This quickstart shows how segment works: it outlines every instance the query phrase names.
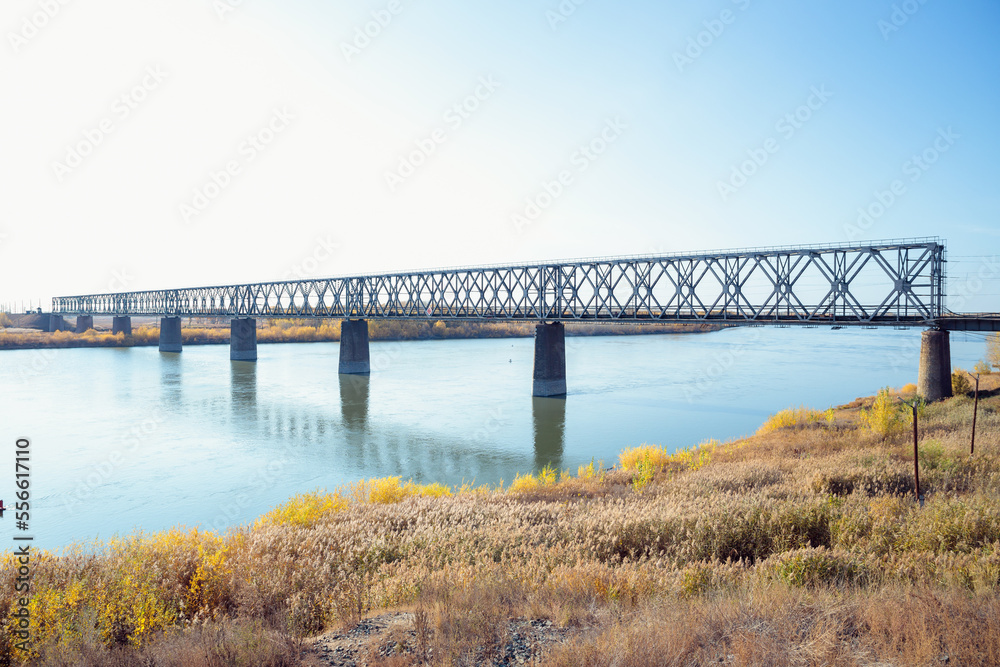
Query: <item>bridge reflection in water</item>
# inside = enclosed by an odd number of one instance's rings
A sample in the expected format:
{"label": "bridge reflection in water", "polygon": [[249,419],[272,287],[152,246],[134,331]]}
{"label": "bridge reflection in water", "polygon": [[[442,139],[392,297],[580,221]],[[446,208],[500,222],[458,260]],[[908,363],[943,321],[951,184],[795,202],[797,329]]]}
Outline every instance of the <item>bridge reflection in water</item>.
{"label": "bridge reflection in water", "polygon": [[229,423],[236,428],[238,442],[253,449],[246,452],[252,456],[266,456],[313,468],[323,477],[328,473],[335,486],[341,479],[398,476],[420,482],[460,483],[500,479],[503,470],[515,469],[526,472],[546,466],[562,468],[566,436],[566,400],[550,398],[524,398],[523,409],[532,411],[534,451],[504,449],[484,441],[470,448],[469,438],[475,435],[444,435],[429,426],[385,422],[370,414],[370,381],[368,376],[340,375],[337,390],[329,391],[322,398],[330,407],[270,398],[260,383],[258,364],[242,361],[230,361],[230,395],[194,401],[185,396],[179,355],[162,356],[160,380],[161,399],[169,409],[196,422],[206,419]]}
{"label": "bridge reflection in water", "polygon": [[370,380],[368,376],[362,375],[353,375],[339,374],[339,379],[341,406],[342,423],[348,428],[359,431],[363,430],[367,427],[370,387]]}
{"label": "bridge reflection in water", "polygon": [[548,465],[559,470],[562,464],[565,438],[566,401],[558,398],[532,397],[532,406],[533,428],[534,433],[535,469],[539,470]]}

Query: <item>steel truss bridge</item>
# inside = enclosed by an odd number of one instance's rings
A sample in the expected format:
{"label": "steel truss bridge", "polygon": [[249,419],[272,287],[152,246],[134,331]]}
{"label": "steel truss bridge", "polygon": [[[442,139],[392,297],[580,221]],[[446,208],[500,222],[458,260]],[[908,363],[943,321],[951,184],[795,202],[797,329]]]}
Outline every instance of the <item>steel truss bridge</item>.
{"label": "steel truss bridge", "polygon": [[66,315],[173,316],[253,318],[311,318],[582,322],[770,324],[906,326],[940,326],[954,319],[945,310],[945,245],[937,238],[838,245],[769,248],[686,254],[589,259],[524,265],[476,267],[207,287],[96,294],[53,298],[53,313]]}

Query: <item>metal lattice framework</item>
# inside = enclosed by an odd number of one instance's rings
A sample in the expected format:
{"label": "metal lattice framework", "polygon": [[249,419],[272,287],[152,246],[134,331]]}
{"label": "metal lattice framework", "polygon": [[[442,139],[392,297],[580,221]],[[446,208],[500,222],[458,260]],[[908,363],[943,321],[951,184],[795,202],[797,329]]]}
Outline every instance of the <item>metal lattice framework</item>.
{"label": "metal lattice framework", "polygon": [[395,319],[665,322],[727,322],[735,324],[931,324],[943,315],[945,247],[937,238],[905,241],[579,260],[528,265],[466,268],[209,287],[100,294],[53,298],[53,312],[61,314]]}

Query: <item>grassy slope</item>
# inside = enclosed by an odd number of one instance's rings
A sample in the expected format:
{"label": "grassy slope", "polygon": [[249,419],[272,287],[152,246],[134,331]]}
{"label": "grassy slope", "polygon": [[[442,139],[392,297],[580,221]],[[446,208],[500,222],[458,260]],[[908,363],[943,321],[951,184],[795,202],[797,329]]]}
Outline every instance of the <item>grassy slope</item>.
{"label": "grassy slope", "polygon": [[[517,478],[508,489],[450,490],[381,479],[329,494],[304,494],[264,516],[256,525],[227,535],[182,531],[123,539],[86,554],[81,549],[37,564],[33,605],[38,664],[300,664],[301,638],[396,608],[414,612],[412,626],[369,657],[368,664],[407,665],[426,655],[431,664],[491,664],[511,641],[511,618],[549,619],[562,639],[537,656],[542,664],[944,664],[1000,664],[1000,375],[984,381],[975,458],[967,456],[972,403],[966,396],[929,406],[921,418],[924,508],[912,499],[912,445],[905,425],[884,441],[859,423],[859,411],[871,398],[826,414],[800,410],[777,416],[751,438],[668,456],[652,449],[625,453],[616,470]],[[8,562],[0,583],[3,607],[11,605],[14,571]]]}

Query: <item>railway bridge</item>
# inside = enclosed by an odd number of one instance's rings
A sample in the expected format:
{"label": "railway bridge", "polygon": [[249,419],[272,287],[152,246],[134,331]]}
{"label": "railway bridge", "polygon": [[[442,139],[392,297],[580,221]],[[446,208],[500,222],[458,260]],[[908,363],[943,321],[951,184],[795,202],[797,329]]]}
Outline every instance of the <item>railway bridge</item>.
{"label": "railway bridge", "polygon": [[54,297],[50,329],[57,329],[63,317],[75,315],[78,334],[93,326],[93,316],[113,316],[113,332],[130,334],[132,316],[160,316],[160,352],[177,353],[182,351],[181,317],[231,317],[230,358],[235,361],[257,361],[256,320],[262,318],[341,318],[340,374],[370,373],[368,320],[536,321],[533,396],[566,395],[564,324],[573,322],[648,323],[715,323],[727,326],[806,326],[923,327],[918,389],[929,401],[951,396],[950,330],[1000,331],[1000,313],[958,314],[946,310],[946,246],[938,238],[601,258],[527,264],[468,267],[261,283]]}

